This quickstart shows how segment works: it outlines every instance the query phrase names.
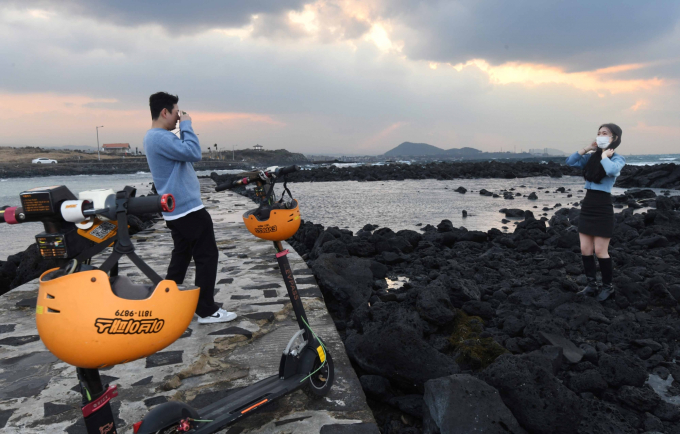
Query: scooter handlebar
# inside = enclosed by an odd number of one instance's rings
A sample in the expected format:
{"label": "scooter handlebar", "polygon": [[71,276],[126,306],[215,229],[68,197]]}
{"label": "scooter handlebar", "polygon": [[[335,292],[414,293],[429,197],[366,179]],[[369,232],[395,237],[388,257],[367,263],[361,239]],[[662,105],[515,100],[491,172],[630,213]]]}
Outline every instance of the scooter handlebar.
{"label": "scooter handlebar", "polygon": [[[114,196],[110,195],[106,200],[105,208],[95,209],[91,200],[71,199],[59,202],[55,205],[55,209],[51,212],[38,214],[24,212],[23,207],[10,207],[0,211],[0,223],[17,224],[28,222],[47,221],[62,221],[76,223],[97,215],[101,215],[112,220],[116,220],[116,208]],[[127,198],[126,214],[133,215],[153,214],[163,212],[172,212],[175,208],[175,200],[173,194]]]}
{"label": "scooter handlebar", "polygon": [[217,186],[216,185],[215,191],[218,192],[237,187],[242,185],[246,185],[259,177],[255,176],[253,177],[246,177],[239,179],[228,181]]}
{"label": "scooter handlebar", "polygon": [[[240,179],[233,180],[225,182],[216,186],[215,191],[218,192],[244,185],[246,185],[259,179],[260,179],[260,172],[251,172],[247,176]],[[291,166],[283,167],[278,168],[272,172],[264,172],[265,176],[270,177],[274,175],[275,177],[284,176],[299,170],[299,166],[295,165]]]}
{"label": "scooter handlebar", "polygon": [[275,175],[278,176],[284,176],[291,173],[295,172],[299,170],[299,166],[295,165],[291,165],[293,166],[281,167],[276,169],[275,171]]}
{"label": "scooter handlebar", "polygon": [[173,194],[164,194],[164,195],[140,197],[139,198],[135,197],[129,199],[127,208],[128,214],[138,215],[145,214],[150,214],[162,212],[172,212],[175,207],[175,202]]}
{"label": "scooter handlebar", "polygon": [[221,184],[217,186],[216,185],[215,191],[218,192],[219,192],[232,188],[232,182],[228,182],[226,183]]}

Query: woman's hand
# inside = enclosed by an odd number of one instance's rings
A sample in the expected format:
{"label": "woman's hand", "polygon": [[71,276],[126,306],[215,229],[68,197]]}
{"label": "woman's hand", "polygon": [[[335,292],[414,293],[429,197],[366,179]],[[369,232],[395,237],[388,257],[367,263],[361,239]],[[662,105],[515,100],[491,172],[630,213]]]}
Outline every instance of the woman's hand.
{"label": "woman's hand", "polygon": [[[582,155],[584,155],[588,153],[589,152],[597,150],[597,144],[594,140],[590,145],[585,147],[580,151],[578,152]],[[580,152],[583,151],[582,153]]]}
{"label": "woman's hand", "polygon": [[611,158],[615,152],[615,150],[613,149],[610,149],[603,151],[602,156],[604,157]]}

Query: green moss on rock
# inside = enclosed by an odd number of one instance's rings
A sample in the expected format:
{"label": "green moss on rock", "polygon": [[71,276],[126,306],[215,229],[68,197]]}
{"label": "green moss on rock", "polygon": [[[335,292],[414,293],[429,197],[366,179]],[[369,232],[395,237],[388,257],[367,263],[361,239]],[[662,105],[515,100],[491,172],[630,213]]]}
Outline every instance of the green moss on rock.
{"label": "green moss on rock", "polygon": [[484,329],[484,323],[482,319],[476,316],[469,316],[459,310],[454,321],[455,326],[454,331],[449,339],[455,351],[459,353],[456,362],[476,370],[483,369],[492,363],[498,357],[508,351],[490,337],[479,337]]}

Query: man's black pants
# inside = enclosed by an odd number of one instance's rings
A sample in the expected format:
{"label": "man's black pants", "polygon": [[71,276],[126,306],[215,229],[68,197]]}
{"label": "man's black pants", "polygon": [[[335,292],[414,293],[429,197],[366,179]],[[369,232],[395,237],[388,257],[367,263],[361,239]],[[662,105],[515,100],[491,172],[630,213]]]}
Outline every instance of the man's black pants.
{"label": "man's black pants", "polygon": [[214,303],[214,292],[217,270],[219,253],[217,248],[211,216],[204,208],[177,219],[166,221],[166,225],[170,229],[174,243],[171,259],[166,278],[174,281],[178,284],[183,284],[192,256],[196,265],[195,285],[200,287],[200,293],[196,313],[200,317],[210,316],[218,310],[218,306]]}

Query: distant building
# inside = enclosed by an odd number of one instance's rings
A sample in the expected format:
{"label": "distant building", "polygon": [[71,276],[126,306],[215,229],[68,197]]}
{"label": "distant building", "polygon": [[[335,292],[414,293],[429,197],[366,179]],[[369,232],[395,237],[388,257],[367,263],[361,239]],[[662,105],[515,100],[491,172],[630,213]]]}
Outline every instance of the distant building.
{"label": "distant building", "polygon": [[337,158],[333,156],[321,155],[310,154],[308,155],[304,155],[311,161],[332,161]]}
{"label": "distant building", "polygon": [[254,147],[254,150],[259,151],[263,151],[264,149],[264,147],[258,144],[257,143]]}
{"label": "distant building", "polygon": [[564,152],[560,150],[552,148],[542,148],[538,149],[530,149],[529,152],[530,154],[542,156],[564,156],[568,155]]}
{"label": "distant building", "polygon": [[104,152],[115,154],[124,154],[129,153],[131,148],[129,143],[114,143],[112,144],[103,144],[102,148]]}

